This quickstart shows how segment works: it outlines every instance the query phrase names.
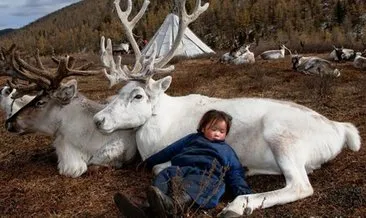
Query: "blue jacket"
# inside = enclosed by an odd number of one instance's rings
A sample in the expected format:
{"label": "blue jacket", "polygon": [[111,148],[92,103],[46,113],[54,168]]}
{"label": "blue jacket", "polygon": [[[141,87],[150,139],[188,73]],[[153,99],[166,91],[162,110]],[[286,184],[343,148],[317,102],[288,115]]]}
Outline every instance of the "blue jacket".
{"label": "blue jacket", "polygon": [[[203,134],[199,133],[190,134],[175,142],[159,152],[153,155],[146,160],[147,166],[151,168],[155,165],[169,161],[171,161],[172,165],[158,174],[155,180],[154,185],[159,181],[162,183],[170,181],[171,177],[177,174],[177,169],[184,179],[184,183],[188,184],[185,191],[194,199],[197,204],[204,208],[211,208],[216,206],[225,190],[225,184],[229,186],[235,196],[252,193],[245,179],[245,175],[244,170],[236,154],[232,148],[223,141],[210,141],[205,138]],[[202,190],[203,183],[206,188]]]}

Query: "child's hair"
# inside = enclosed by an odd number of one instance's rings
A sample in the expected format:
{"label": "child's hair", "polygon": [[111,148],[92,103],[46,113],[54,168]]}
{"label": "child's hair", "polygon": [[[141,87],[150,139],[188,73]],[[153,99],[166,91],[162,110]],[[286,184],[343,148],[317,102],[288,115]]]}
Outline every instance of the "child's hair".
{"label": "child's hair", "polygon": [[198,131],[202,131],[202,129],[206,127],[209,123],[210,125],[214,124],[217,120],[218,121],[224,120],[227,125],[227,130],[226,134],[228,134],[230,130],[231,127],[232,117],[228,114],[222,111],[214,110],[214,109],[206,112],[202,117],[199,123],[198,127]]}

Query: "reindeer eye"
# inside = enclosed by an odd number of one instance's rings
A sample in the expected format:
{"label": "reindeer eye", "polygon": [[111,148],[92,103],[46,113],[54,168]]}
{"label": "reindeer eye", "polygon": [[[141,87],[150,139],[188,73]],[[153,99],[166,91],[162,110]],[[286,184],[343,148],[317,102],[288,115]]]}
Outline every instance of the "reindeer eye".
{"label": "reindeer eye", "polygon": [[11,94],[12,90],[11,89],[7,89],[6,88],[5,93],[7,96]]}
{"label": "reindeer eye", "polygon": [[136,99],[141,99],[142,97],[143,96],[139,94],[134,97]]}
{"label": "reindeer eye", "polygon": [[37,102],[36,102],[35,106],[37,107],[41,107],[45,105],[46,102],[42,100],[41,100]]}

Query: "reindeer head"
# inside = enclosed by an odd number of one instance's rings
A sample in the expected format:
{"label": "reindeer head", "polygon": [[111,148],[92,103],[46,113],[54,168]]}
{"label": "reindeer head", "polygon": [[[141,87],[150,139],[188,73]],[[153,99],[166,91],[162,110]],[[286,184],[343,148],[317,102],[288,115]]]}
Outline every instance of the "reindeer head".
{"label": "reindeer head", "polygon": [[[67,56],[60,59],[53,57],[53,60],[58,64],[58,68],[53,70],[47,69],[44,67],[40,60],[38,51],[36,55],[36,60],[37,66],[33,66],[21,59],[19,53],[15,51],[13,61],[13,66],[17,73],[28,80],[30,83],[27,84],[18,82],[9,82],[9,85],[18,91],[14,93],[13,98],[18,98],[28,94],[35,94],[35,98],[7,119],[6,124],[8,131],[20,133],[27,133],[35,130],[43,132],[47,134],[52,134],[57,126],[57,124],[50,126],[48,120],[53,119],[58,116],[58,110],[53,109],[56,107],[61,108],[65,105],[69,104],[77,92],[77,87],[76,80],[72,80],[63,85],[61,82],[64,78],[76,75],[94,75],[103,71],[87,71],[83,70],[87,65],[74,69],[75,58]],[[45,124],[43,129],[42,124]]]}
{"label": "reindeer head", "polygon": [[208,8],[208,3],[201,7],[201,1],[197,0],[192,14],[187,14],[185,6],[187,0],[182,0],[178,3],[179,19],[179,27],[177,35],[173,44],[169,52],[162,57],[156,58],[156,44],[150,57],[142,56],[132,33],[132,29],[145,11],[149,1],[145,0],[143,5],[138,14],[131,21],[127,21],[131,11],[131,0],[128,1],[128,6],[126,11],[122,11],[119,5],[119,0],[115,0],[115,6],[123,27],[132,46],[135,54],[135,63],[132,69],[127,66],[121,66],[121,57],[118,57],[116,63],[112,55],[111,43],[109,39],[106,46],[104,36],[101,40],[101,59],[108,71],[106,75],[110,81],[111,86],[121,81],[127,81],[127,84],[120,90],[119,97],[115,98],[112,102],[101,111],[94,116],[94,121],[97,127],[103,132],[110,133],[117,129],[125,129],[138,127],[142,125],[152,116],[154,116],[159,101],[163,101],[164,92],[169,88],[172,78],[168,76],[156,81],[152,79],[153,75],[163,72],[170,72],[174,70],[174,66],[165,67],[174,55],[182,39],[187,26]]}
{"label": "reindeer head", "polygon": [[342,46],[341,48],[337,48],[337,47],[333,45],[334,50],[337,58],[339,62],[340,61],[343,60],[344,55]]}
{"label": "reindeer head", "polygon": [[291,53],[291,57],[292,69],[296,71],[298,67],[300,64],[300,60],[303,56],[298,54],[296,50],[295,53],[292,55]]}

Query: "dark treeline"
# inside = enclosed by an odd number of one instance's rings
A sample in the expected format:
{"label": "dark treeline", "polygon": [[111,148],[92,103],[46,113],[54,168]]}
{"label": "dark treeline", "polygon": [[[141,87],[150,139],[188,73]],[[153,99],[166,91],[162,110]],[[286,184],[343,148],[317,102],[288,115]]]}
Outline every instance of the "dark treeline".
{"label": "dark treeline", "polygon": [[[190,27],[201,39],[214,49],[219,50],[229,49],[233,46],[234,38],[238,39],[241,43],[253,43],[263,48],[278,45],[283,42],[290,48],[302,51],[322,51],[329,50],[332,45],[350,47],[360,50],[364,50],[366,27],[366,1],[359,0],[249,0],[209,0],[210,8],[197,19]],[[117,44],[126,40],[112,0],[83,0],[44,17],[20,29],[4,35],[0,37],[0,46],[9,47],[13,42],[30,51],[36,47],[40,49],[41,53],[46,55],[54,52],[58,54],[88,51],[99,52],[99,40],[102,35],[112,39]],[[159,27],[167,14],[172,11],[173,0],[151,0],[148,10],[133,31],[137,40],[149,39]],[[142,4],[143,0],[134,0],[132,15],[136,14]],[[188,0],[188,10],[194,7],[194,0]],[[127,0],[121,0],[121,6],[125,9]]]}

